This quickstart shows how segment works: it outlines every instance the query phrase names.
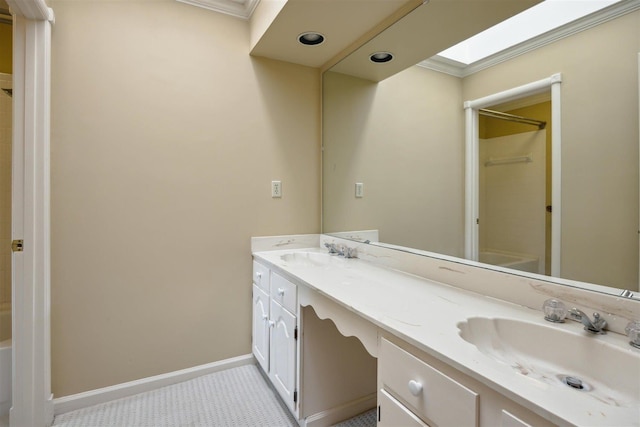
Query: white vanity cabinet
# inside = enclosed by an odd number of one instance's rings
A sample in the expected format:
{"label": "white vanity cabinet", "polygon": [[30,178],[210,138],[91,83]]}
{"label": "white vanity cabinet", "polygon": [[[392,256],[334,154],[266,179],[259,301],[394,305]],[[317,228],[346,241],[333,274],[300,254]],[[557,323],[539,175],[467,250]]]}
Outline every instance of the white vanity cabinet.
{"label": "white vanity cabinet", "polygon": [[273,385],[292,412],[296,413],[297,394],[296,390],[297,380],[297,369],[296,365],[298,324],[297,313],[297,289],[295,285],[281,276],[254,260],[253,265],[253,318],[252,351],[258,362],[270,379]]}

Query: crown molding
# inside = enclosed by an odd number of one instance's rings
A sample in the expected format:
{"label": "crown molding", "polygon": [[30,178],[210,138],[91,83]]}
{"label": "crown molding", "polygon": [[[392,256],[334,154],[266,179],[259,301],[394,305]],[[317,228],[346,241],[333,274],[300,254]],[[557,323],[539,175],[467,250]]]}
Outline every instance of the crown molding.
{"label": "crown molding", "polygon": [[417,64],[418,66],[450,75],[461,78],[464,77],[464,71],[466,68],[466,64],[456,61],[437,55],[428,59],[424,60]]}
{"label": "crown molding", "polygon": [[640,9],[640,0],[623,0],[599,11],[552,30],[471,64],[467,65],[436,55],[416,65],[462,78],[529,52],[580,32],[594,27]]}
{"label": "crown molding", "polygon": [[247,20],[250,18],[260,0],[177,0],[177,1],[194,6],[233,16],[239,18]]}
{"label": "crown molding", "polygon": [[55,19],[53,10],[46,4],[45,0],[7,0],[11,13],[15,15],[23,17],[27,19],[39,21],[48,21],[53,23]]}

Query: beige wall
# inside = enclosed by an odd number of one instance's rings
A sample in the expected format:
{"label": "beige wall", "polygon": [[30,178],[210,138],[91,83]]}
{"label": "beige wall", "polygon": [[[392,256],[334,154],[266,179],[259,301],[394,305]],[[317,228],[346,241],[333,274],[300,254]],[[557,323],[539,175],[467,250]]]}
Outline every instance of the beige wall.
{"label": "beige wall", "polygon": [[[418,67],[413,67],[377,84],[338,73],[326,73],[324,83],[323,118],[326,125],[323,129],[324,232],[372,229],[380,229],[380,241],[458,256],[463,256],[463,176],[464,154],[463,133],[464,127],[460,79]],[[355,182],[364,183],[364,198],[355,198]]]}
{"label": "beige wall", "polygon": [[638,83],[638,54],[640,50],[640,12],[635,12],[467,77],[464,81],[463,91],[465,100],[477,98],[546,77],[558,72],[562,72],[562,259],[561,268],[563,277],[630,289],[638,289]]}
{"label": "beige wall", "polygon": [[[57,20],[53,31],[52,150],[52,390],[57,397],[250,353],[251,289],[250,236],[319,232],[319,74],[317,70],[249,56],[249,24],[245,21],[169,0],[124,2],[53,0]],[[283,199],[270,198],[270,181],[283,180]]]}

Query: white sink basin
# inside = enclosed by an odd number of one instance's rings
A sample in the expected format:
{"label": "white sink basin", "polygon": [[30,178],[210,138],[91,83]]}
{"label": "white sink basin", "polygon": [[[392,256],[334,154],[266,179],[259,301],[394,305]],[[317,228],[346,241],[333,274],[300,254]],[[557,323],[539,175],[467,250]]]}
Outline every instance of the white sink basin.
{"label": "white sink basin", "polygon": [[[627,407],[640,404],[640,351],[631,347],[626,348],[605,342],[604,336],[590,336],[581,330],[575,333],[560,328],[570,326],[553,324],[545,325],[511,319],[474,317],[458,324],[460,337],[473,345],[483,354],[508,366],[518,374],[551,385],[564,388],[569,392],[587,393],[598,400],[609,405]],[[572,380],[566,377],[571,377],[580,380],[582,384]]]}
{"label": "white sink basin", "polygon": [[290,265],[309,267],[325,267],[331,265],[335,266],[344,264],[346,260],[335,255],[331,255],[327,253],[319,252],[295,252],[282,255],[280,259]]}

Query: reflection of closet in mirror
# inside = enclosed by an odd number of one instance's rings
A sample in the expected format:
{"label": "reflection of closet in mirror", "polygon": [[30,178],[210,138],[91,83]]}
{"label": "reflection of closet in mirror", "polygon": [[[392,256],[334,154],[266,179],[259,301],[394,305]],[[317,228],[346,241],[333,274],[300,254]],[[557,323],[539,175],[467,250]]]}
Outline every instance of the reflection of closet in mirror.
{"label": "reflection of closet in mirror", "polygon": [[[536,122],[551,123],[551,109],[550,94],[545,93],[493,107],[489,109],[509,113],[510,117],[480,112],[479,127],[479,261],[535,273],[550,274],[551,256],[551,216],[546,207],[551,205],[551,126],[540,125]],[[528,124],[514,117],[523,117],[535,119]]]}

